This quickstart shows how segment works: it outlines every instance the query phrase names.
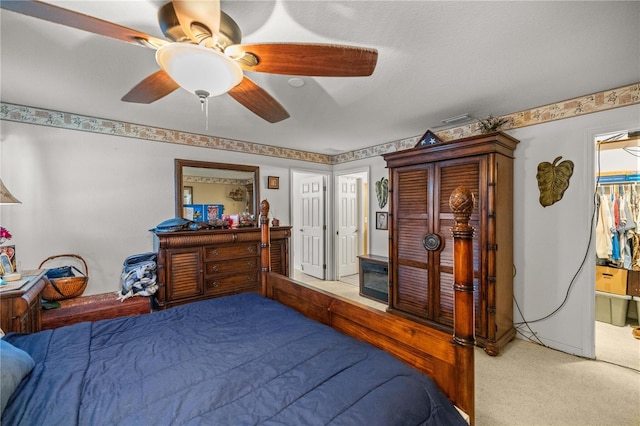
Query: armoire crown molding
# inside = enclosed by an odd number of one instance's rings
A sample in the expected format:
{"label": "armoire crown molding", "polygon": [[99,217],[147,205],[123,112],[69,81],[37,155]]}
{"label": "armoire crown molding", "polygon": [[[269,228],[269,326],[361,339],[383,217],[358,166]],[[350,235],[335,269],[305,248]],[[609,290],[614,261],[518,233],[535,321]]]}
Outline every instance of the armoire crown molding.
{"label": "armoire crown molding", "polygon": [[[329,155],[272,146],[262,144],[161,128],[65,112],[55,111],[37,107],[0,102],[0,120],[4,120],[51,127],[109,135],[216,149],[332,165],[370,158],[414,147],[420,135],[335,155]],[[497,117],[506,120],[503,131],[555,121],[632,105],[640,103],[640,82],[620,87]],[[471,136],[480,133],[479,123],[475,122],[450,129],[435,132],[440,139],[444,141]]]}

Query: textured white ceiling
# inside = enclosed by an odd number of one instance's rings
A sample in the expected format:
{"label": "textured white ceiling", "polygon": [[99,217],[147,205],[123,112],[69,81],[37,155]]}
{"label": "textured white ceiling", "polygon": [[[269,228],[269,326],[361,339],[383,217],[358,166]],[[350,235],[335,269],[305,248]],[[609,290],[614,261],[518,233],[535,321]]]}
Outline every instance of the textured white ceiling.
{"label": "textured white ceiling", "polygon": [[[379,49],[378,64],[373,76],[352,78],[303,78],[305,85],[297,89],[288,84],[289,76],[247,73],[289,111],[291,118],[273,125],[264,121],[226,95],[209,100],[209,131],[205,130],[205,116],[196,97],[181,89],[150,105],[128,104],[119,99],[143,78],[157,70],[155,51],[1,10],[0,88],[2,101],[270,145],[333,154],[418,135],[442,125],[441,120],[464,113],[480,118],[519,111],[640,81],[640,2],[588,1],[515,2],[349,1],[222,1],[222,7],[243,29],[243,42],[301,42],[346,44]],[[56,1],[52,3],[161,37],[155,12],[162,1],[140,1]]]}

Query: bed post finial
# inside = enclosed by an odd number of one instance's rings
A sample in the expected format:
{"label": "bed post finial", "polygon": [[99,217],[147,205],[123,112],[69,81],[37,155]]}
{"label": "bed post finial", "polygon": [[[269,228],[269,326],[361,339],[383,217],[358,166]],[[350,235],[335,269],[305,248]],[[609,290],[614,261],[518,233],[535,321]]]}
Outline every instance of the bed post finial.
{"label": "bed post finial", "polygon": [[267,199],[261,201],[260,206],[260,223],[261,225],[263,220],[267,220],[268,222],[268,214],[270,209],[270,205]]}
{"label": "bed post finial", "polygon": [[260,217],[259,222],[261,230],[261,276],[262,294],[268,297],[267,290],[267,273],[271,271],[270,262],[270,243],[269,220],[268,215],[270,207],[269,203],[266,199],[261,201],[260,206]]}
{"label": "bed post finial", "polygon": [[[457,365],[469,366],[467,371],[461,371],[456,380],[456,386],[460,389],[474,389],[474,317],[475,313],[474,304],[473,259],[473,242],[474,228],[468,224],[476,201],[473,194],[468,188],[459,185],[451,194],[449,204],[455,219],[455,226],[451,229],[454,240],[454,332],[453,338],[456,348]],[[468,401],[456,401],[460,406],[469,407],[470,424],[474,424],[474,392],[466,393],[464,395],[470,395]]]}

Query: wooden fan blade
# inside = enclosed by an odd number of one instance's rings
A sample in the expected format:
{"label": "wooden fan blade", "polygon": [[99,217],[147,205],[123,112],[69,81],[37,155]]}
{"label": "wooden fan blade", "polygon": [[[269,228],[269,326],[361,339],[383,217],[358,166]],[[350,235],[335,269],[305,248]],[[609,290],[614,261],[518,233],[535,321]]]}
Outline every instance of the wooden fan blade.
{"label": "wooden fan blade", "polygon": [[[248,71],[253,71],[277,74],[308,76],[327,76],[334,77],[367,76],[372,75],[377,62],[378,50],[349,46],[324,44],[274,43],[267,43],[263,44],[244,44],[232,45],[225,49],[225,53],[238,61],[242,68]],[[257,58],[258,62],[255,66],[240,59],[245,53],[249,53]]]}
{"label": "wooden fan blade", "polygon": [[174,82],[164,70],[159,70],[146,78],[139,83],[124,96],[120,99],[123,101],[128,102],[149,104],[171,93],[180,87],[177,83]]}
{"label": "wooden fan blade", "polygon": [[263,89],[245,75],[242,82],[230,90],[228,93],[234,99],[257,115],[271,123],[275,123],[281,121],[290,117],[289,113],[284,108],[284,107]]}
{"label": "wooden fan blade", "polygon": [[[172,2],[177,18],[184,33],[193,41],[198,44],[206,37],[214,35],[218,33],[220,29],[220,4],[219,0],[174,0]],[[208,28],[208,33],[203,33],[197,24],[203,25]]]}
{"label": "wooden fan blade", "polygon": [[29,0],[8,1],[2,0],[0,3],[0,8],[33,17],[100,35],[109,37],[130,43],[152,48],[156,49],[167,43],[165,40],[116,24],[70,10],[39,1]]}

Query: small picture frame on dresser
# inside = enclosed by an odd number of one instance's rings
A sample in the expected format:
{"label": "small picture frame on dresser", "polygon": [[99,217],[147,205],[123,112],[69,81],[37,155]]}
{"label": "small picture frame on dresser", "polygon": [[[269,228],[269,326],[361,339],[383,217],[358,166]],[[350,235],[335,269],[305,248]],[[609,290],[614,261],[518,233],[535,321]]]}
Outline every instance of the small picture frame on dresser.
{"label": "small picture frame on dresser", "polygon": [[5,253],[0,253],[0,275],[4,275],[13,273],[14,272],[13,267],[9,258],[7,254]]}
{"label": "small picture frame on dresser", "polygon": [[16,256],[15,245],[6,245],[4,246],[0,246],[0,254],[5,253],[8,257],[11,264],[14,272],[18,270],[17,265]]}

